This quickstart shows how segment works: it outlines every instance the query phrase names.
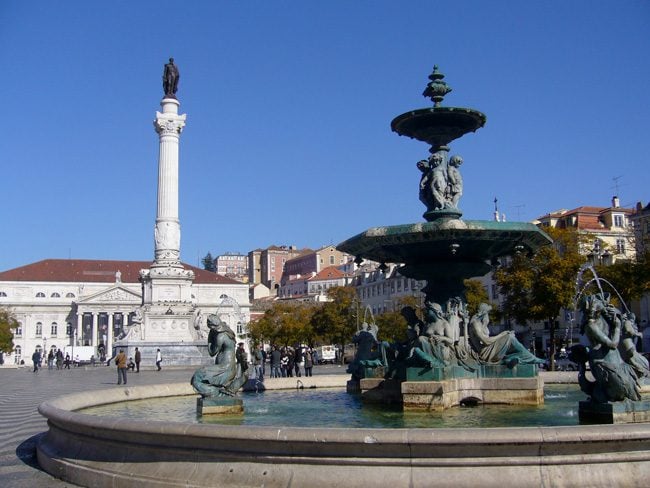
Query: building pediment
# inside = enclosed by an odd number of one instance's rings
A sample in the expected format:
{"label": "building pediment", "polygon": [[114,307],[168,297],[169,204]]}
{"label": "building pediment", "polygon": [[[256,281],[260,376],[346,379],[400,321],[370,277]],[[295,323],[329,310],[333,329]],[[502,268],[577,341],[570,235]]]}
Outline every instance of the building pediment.
{"label": "building pediment", "polygon": [[107,303],[108,302],[130,304],[140,304],[142,300],[141,295],[133,292],[125,287],[119,285],[115,285],[92,295],[84,297],[77,301],[77,304],[82,304],[86,305],[91,304]]}

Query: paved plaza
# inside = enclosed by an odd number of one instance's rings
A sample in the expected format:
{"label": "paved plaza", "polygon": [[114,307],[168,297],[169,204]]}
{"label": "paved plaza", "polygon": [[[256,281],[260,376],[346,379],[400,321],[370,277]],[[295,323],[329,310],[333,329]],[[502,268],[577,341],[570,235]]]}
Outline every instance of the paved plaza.
{"label": "paved plaza", "polygon": [[[36,462],[35,447],[37,440],[47,429],[47,422],[37,411],[38,405],[43,401],[70,393],[124,387],[116,385],[117,379],[116,368],[103,366],[74,368],[62,371],[43,369],[34,374],[31,367],[26,366],[19,368],[0,368],[0,402],[2,414],[0,418],[0,486],[11,488],[30,488],[37,486],[58,487],[75,486],[56,479],[41,470]],[[159,373],[152,368],[143,370],[139,373],[128,373],[128,386],[148,385],[160,383],[172,383],[189,381],[195,368],[165,368]],[[546,382],[573,382],[576,378],[576,373],[541,373]],[[322,365],[314,368],[314,375],[346,374],[345,368],[334,365]]]}
{"label": "paved plaza", "polygon": [[[0,367],[0,403],[1,407],[0,426],[0,486],[11,488],[32,488],[36,486],[58,487],[75,486],[56,479],[41,470],[36,462],[35,451],[36,440],[47,430],[47,422],[37,411],[38,405],[43,401],[70,393],[111,388],[124,388],[116,385],[117,379],[116,368],[103,366],[74,368],[67,370],[48,370],[47,367],[34,374],[29,366],[17,368]],[[195,368],[166,368],[159,372],[152,369],[142,369],[140,373],[128,373],[128,386],[146,385],[164,383],[188,382]],[[338,367],[334,365],[322,365],[314,368],[314,374],[345,374],[345,367]]]}

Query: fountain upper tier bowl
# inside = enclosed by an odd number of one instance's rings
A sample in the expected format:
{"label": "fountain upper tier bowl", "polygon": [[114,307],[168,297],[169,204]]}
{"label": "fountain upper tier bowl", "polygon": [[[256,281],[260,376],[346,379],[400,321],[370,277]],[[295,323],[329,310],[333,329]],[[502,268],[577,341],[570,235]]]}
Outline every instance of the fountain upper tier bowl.
{"label": "fountain upper tier bowl", "polygon": [[398,116],[391,123],[392,130],[400,135],[404,135],[429,144],[435,148],[444,146],[470,132],[474,132],[485,125],[486,115],[476,110],[466,108],[446,107],[432,107],[410,111]]}
{"label": "fountain upper tier bowl", "polygon": [[[530,252],[552,242],[551,238],[533,224],[516,222],[512,223],[453,219],[441,219],[431,222],[371,228],[343,242],[336,247],[340,250],[367,259],[379,262],[403,263],[408,276],[424,279],[431,276],[428,264],[439,269],[448,265],[455,266],[461,263],[468,263],[470,276],[476,276],[489,271],[491,261],[499,257],[520,252]],[[411,265],[419,266],[421,271],[414,269]]]}

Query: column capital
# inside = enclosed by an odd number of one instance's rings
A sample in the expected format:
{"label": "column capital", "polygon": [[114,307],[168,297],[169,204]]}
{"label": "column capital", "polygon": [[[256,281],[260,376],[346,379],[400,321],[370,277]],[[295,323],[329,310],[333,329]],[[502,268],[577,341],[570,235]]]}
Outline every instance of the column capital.
{"label": "column capital", "polygon": [[161,137],[167,135],[179,135],[182,131],[185,125],[186,118],[186,114],[179,115],[175,113],[166,113],[156,112],[156,118],[153,123],[156,131]]}

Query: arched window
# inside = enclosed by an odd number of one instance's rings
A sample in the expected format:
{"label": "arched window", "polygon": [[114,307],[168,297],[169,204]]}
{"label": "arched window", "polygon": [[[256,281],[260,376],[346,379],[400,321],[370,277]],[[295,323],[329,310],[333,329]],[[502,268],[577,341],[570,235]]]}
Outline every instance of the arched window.
{"label": "arched window", "polygon": [[66,294],[66,298],[75,298],[75,294],[71,292],[69,292]]}
{"label": "arched window", "polygon": [[60,294],[56,292],[53,292],[51,295],[52,298],[60,298]]}
{"label": "arched window", "polygon": [[55,322],[54,321],[51,325],[51,336],[56,336],[58,331],[58,324]]}
{"label": "arched window", "polygon": [[46,295],[42,292],[38,292],[36,295],[37,298],[44,298],[45,296]]}
{"label": "arched window", "polygon": [[36,325],[36,331],[35,335],[37,336],[41,336],[42,334],[42,324],[41,322],[37,322]]}

